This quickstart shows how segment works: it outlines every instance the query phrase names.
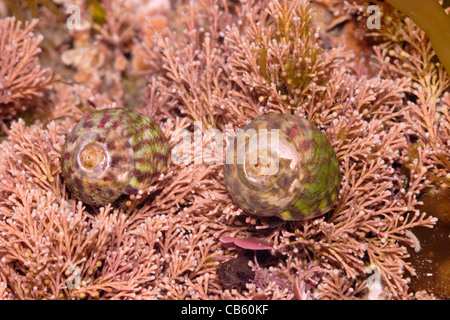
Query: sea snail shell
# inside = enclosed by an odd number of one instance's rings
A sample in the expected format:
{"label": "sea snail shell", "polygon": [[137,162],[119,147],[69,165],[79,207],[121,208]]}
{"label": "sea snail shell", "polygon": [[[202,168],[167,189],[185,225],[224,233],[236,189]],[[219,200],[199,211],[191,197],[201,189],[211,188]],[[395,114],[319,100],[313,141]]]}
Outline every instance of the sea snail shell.
{"label": "sea snail shell", "polygon": [[[234,202],[247,212],[259,216],[276,216],[285,220],[300,220],[314,218],[322,215],[330,210],[338,197],[340,186],[339,164],[333,148],[323,133],[307,120],[287,114],[268,113],[255,119],[243,129],[248,139],[240,139],[236,137],[226,152],[231,152],[232,161],[228,161],[224,166],[224,176],[226,186]],[[261,132],[267,132],[266,144],[260,142],[260,136]],[[278,135],[278,142],[272,143],[272,138]],[[252,139],[257,136],[258,143],[251,143]],[[257,161],[251,160],[257,154]]]}
{"label": "sea snail shell", "polygon": [[168,167],[170,160],[170,149],[168,141],[161,130],[151,119],[144,115],[126,108],[112,108],[95,111],[81,120],[68,136],[62,150],[62,176],[67,186],[78,199],[88,204],[99,206],[115,201],[122,195],[132,195],[147,187]]}

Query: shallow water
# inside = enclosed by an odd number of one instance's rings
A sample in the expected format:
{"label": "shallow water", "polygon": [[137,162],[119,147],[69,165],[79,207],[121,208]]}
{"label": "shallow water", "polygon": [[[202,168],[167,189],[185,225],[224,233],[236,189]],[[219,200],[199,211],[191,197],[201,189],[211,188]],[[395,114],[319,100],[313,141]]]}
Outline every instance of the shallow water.
{"label": "shallow water", "polygon": [[416,228],[412,230],[415,236],[419,239],[421,248],[420,252],[415,252],[411,249],[411,262],[418,275],[411,277],[411,282],[410,287],[412,291],[416,291],[425,290],[436,295],[438,298],[450,299],[450,199],[450,190],[446,190],[435,195],[426,195],[423,200],[424,204],[420,209],[435,216],[439,219],[434,228]]}

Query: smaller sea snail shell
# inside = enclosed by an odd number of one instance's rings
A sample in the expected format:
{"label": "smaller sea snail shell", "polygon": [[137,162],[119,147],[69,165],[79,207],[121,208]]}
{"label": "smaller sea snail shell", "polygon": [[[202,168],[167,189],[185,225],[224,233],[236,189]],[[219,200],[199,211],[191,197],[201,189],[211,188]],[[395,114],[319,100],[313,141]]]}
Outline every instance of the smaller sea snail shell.
{"label": "smaller sea snail shell", "polygon": [[[243,129],[248,139],[234,138],[233,149],[227,148],[227,157],[231,149],[232,161],[228,161],[224,166],[224,172],[225,184],[234,202],[247,212],[259,216],[276,216],[285,220],[298,220],[314,218],[322,215],[330,210],[338,197],[340,186],[339,164],[333,148],[323,133],[307,120],[287,114],[268,113],[255,119]],[[267,132],[266,143],[261,143],[261,132]],[[279,140],[271,140],[275,133]]]}
{"label": "smaller sea snail shell", "polygon": [[170,160],[170,149],[168,141],[159,127],[148,117],[135,111],[125,108],[113,108],[96,111],[81,120],[68,136],[62,150],[62,176],[67,186],[78,199],[88,204],[99,206],[115,201],[122,195],[132,195],[149,186],[159,174],[168,168]]}

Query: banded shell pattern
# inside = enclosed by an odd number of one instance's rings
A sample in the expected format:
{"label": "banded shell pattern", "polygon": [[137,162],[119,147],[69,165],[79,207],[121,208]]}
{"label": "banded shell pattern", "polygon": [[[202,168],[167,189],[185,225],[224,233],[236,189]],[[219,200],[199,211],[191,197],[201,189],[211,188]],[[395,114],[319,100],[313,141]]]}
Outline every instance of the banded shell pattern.
{"label": "banded shell pattern", "polygon": [[[338,197],[340,186],[339,164],[333,148],[323,133],[307,120],[287,114],[268,113],[255,119],[243,129],[249,139],[234,139],[233,161],[224,165],[224,172],[225,184],[235,203],[239,205],[245,212],[260,216],[276,216],[285,220],[298,220],[314,218],[323,215],[331,209]],[[263,130],[267,130],[268,135],[278,134],[277,148],[272,147],[271,138],[267,138],[267,145],[250,143]],[[268,168],[272,167],[276,162],[276,170],[269,174]],[[258,153],[258,158],[256,162],[249,160]]]}
{"label": "banded shell pattern", "polygon": [[170,161],[170,150],[169,143],[158,125],[145,115],[126,108],[112,108],[95,111],[81,120],[68,136],[62,150],[62,176],[67,186],[76,197],[86,203],[96,206],[104,205],[114,201],[122,195],[133,195],[146,188],[166,169]]}

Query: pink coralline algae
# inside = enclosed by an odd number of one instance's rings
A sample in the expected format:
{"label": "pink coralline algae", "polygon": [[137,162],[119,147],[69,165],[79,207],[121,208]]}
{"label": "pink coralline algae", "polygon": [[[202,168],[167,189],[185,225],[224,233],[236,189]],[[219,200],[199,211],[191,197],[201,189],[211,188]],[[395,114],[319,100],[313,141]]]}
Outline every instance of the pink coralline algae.
{"label": "pink coralline algae", "polygon": [[0,20],[0,120],[10,119],[16,115],[18,111],[23,111],[30,107],[36,106],[38,100],[43,98],[43,91],[49,89],[52,78],[52,72],[46,68],[42,68],[39,62],[38,56],[41,51],[39,44],[44,38],[33,34],[32,30],[38,22],[36,19],[26,23],[22,29],[22,23],[12,17]]}
{"label": "pink coralline algae", "polygon": [[[22,23],[15,19],[10,2],[3,2],[0,23],[0,299],[197,299],[439,299],[446,298],[432,288],[413,286],[416,275],[414,253],[423,254],[427,247],[417,231],[420,226],[432,230],[443,218],[422,206],[429,195],[447,193],[450,187],[450,78],[433,49],[427,36],[413,21],[387,3],[376,3],[383,13],[379,29],[367,29],[367,0],[300,1],[286,0],[207,1],[115,0],[79,2],[80,28],[70,29],[66,24],[69,14],[56,15],[43,5],[36,5],[39,20],[33,20],[33,12],[23,7]],[[201,155],[214,149],[220,142],[206,138],[209,132],[235,132],[260,117],[271,113],[305,119],[325,137],[339,165],[335,168],[341,182],[334,198],[319,217],[297,220],[250,214],[236,203],[226,187],[223,162],[205,162]],[[152,119],[175,152],[182,141],[194,141],[193,152],[154,177],[152,184],[112,202],[90,205],[76,198],[63,174],[61,156],[66,138],[81,119],[101,109],[129,108]],[[447,275],[448,264],[444,262],[435,276]],[[67,9],[73,1],[59,0],[58,9]]]}

